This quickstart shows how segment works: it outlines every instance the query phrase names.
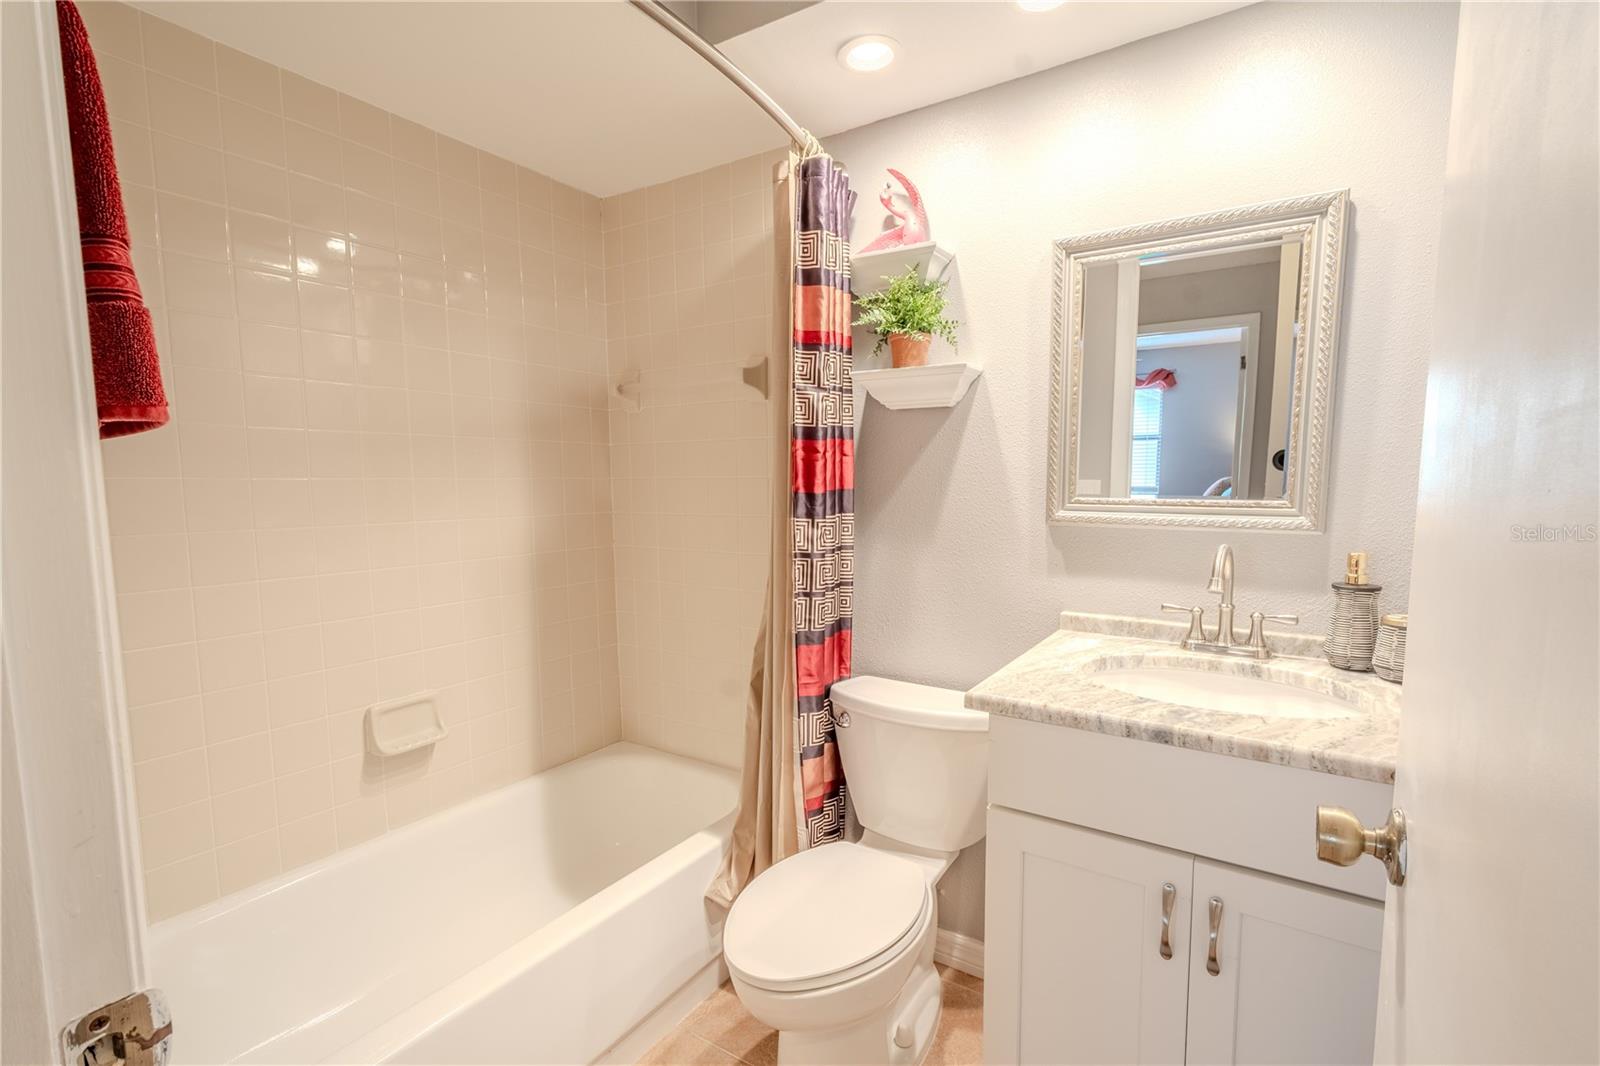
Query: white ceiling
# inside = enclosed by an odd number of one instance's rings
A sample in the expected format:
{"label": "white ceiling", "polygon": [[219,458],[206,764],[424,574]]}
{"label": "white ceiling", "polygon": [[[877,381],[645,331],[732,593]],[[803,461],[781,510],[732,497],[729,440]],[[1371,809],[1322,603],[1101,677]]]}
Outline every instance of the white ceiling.
{"label": "white ceiling", "polygon": [[[648,19],[622,2],[284,2],[280,0],[146,0],[137,6],[217,40],[597,195],[612,195],[783,145],[785,138],[773,123],[708,65]],[[1028,14],[1008,2],[886,3],[827,0],[723,42],[721,47],[804,126],[823,136],[954,97],[1241,7],[1239,0],[1168,3],[1070,2],[1050,13]],[[901,42],[901,56],[889,69],[868,76],[845,71],[834,58],[843,41],[862,33],[886,34]]]}
{"label": "white ceiling", "polygon": [[[818,136],[839,132],[1008,81],[1246,6],[1250,0],[1112,3],[1071,0],[1050,12],[1030,13],[1005,0],[970,2],[861,2],[828,0],[723,42],[719,47],[808,129]],[[845,41],[867,33],[891,37],[901,45],[896,61],[883,71],[865,74],[847,71],[837,62],[836,53]]]}

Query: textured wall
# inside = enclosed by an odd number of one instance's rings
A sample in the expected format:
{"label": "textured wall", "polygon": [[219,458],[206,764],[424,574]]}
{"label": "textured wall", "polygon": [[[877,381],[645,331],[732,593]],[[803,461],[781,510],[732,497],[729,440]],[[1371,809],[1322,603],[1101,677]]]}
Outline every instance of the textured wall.
{"label": "textured wall", "polygon": [[[140,278],[157,324],[173,424],[105,444],[104,453],[149,915],[161,919],[619,739],[599,200],[120,4],[83,4],[106,87]],[[362,722],[368,703],[435,689],[451,733],[433,749],[383,761],[364,753]]]}
{"label": "textured wall", "polygon": [[[869,401],[858,460],[858,668],[935,683],[969,687],[1051,630],[1062,608],[1150,615],[1160,601],[1201,602],[1211,554],[1222,539],[1236,546],[1241,605],[1300,613],[1313,631],[1328,618],[1328,581],[1347,549],[1367,549],[1386,604],[1403,605],[1409,559],[1455,15],[1447,5],[1260,5],[828,140],[862,190],[873,190],[888,165],[905,170],[924,191],[935,235],[956,248],[963,352],[986,367],[969,397],[953,410],[889,412]],[[1347,185],[1353,202],[1345,280],[1327,530],[1317,535],[1047,525],[1044,521],[1052,238]],[[856,212],[857,245],[877,230],[879,212],[868,199]]]}
{"label": "textured wall", "polygon": [[[889,412],[869,401],[858,454],[857,670],[967,688],[1052,631],[1063,608],[1150,616],[1162,600],[1201,604],[1214,546],[1226,539],[1237,551],[1239,603],[1246,609],[1298,612],[1312,632],[1328,619],[1330,581],[1347,550],[1367,549],[1388,610],[1404,608],[1409,567],[1456,17],[1451,5],[1273,5],[1263,4],[832,138],[827,146],[849,166],[857,188],[870,195],[892,165],[920,184],[935,235],[956,249],[963,352],[986,367],[968,397],[954,410]],[[1341,187],[1352,197],[1326,532],[1315,535],[1046,525],[1045,516],[1052,238]],[[857,246],[878,230],[880,213],[868,195],[856,213]],[[982,913],[947,900],[944,925],[973,933],[955,913]]]}

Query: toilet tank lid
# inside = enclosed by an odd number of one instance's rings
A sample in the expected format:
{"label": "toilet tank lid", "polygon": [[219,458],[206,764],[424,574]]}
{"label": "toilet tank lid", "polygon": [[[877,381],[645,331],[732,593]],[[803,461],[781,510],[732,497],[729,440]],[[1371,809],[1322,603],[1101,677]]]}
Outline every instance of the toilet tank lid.
{"label": "toilet tank lid", "polygon": [[988,730],[987,712],[965,708],[963,691],[867,675],[837,681],[830,690],[836,713],[840,710],[921,728],[979,732]]}

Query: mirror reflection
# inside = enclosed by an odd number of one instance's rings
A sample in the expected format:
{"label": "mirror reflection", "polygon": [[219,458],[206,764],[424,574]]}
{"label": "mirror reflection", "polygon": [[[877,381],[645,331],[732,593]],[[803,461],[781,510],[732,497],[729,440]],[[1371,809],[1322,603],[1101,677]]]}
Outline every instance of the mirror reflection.
{"label": "mirror reflection", "polygon": [[1304,237],[1296,235],[1181,254],[1150,252],[1086,265],[1083,277],[1082,360],[1077,467],[1077,496],[1146,499],[1197,498],[1268,500],[1285,498],[1295,383],[1293,379]]}

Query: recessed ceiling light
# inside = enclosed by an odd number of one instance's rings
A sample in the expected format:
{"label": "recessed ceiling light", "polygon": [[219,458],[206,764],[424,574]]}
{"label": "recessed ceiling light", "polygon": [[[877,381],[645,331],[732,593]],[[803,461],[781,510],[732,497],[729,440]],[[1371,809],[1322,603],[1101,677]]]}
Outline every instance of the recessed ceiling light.
{"label": "recessed ceiling light", "polygon": [[1048,12],[1061,6],[1066,0],[1016,0],[1018,6],[1025,12],[1036,13]]}
{"label": "recessed ceiling light", "polygon": [[889,37],[878,35],[867,35],[854,38],[846,42],[838,51],[838,61],[847,69],[858,72],[872,72],[884,69],[896,59],[897,43]]}

